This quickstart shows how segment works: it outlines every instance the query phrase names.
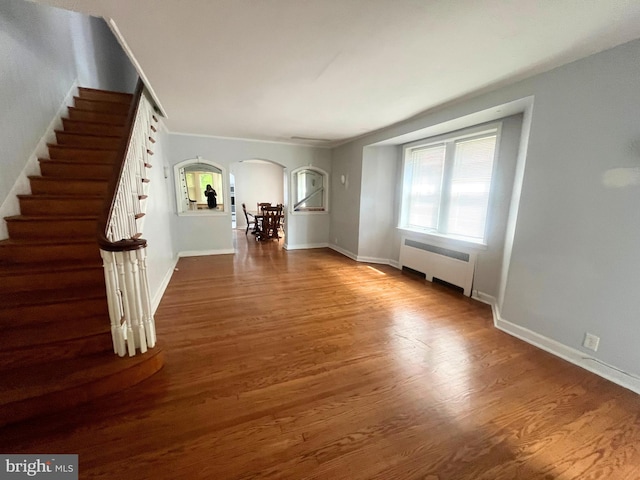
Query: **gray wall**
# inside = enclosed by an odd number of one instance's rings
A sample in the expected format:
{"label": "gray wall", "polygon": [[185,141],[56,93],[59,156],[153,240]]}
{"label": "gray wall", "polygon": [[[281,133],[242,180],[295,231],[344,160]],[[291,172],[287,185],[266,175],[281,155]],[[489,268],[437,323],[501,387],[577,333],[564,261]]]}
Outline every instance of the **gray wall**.
{"label": "gray wall", "polygon": [[640,354],[636,341],[640,336],[640,302],[636,291],[640,281],[640,188],[637,184],[621,188],[606,188],[602,176],[610,169],[621,167],[640,167],[640,121],[640,41],[636,41],[566,66],[534,79],[524,85],[536,95],[520,206],[502,313],[506,319],[570,346],[579,347],[586,330],[601,337],[600,350],[596,355],[604,361],[628,371],[640,373]]}
{"label": "gray wall", "polygon": [[[611,189],[603,184],[603,176],[608,170],[623,167],[640,167],[640,39],[504,88],[444,107],[337,148],[333,155],[336,177],[342,171],[354,172],[361,177],[364,147],[392,138],[533,96],[528,146],[523,152],[524,174],[516,223],[506,230],[513,232],[513,238],[506,237],[508,248],[504,296],[500,309],[505,320],[579,351],[585,331],[601,336],[600,350],[594,354],[599,360],[630,372],[640,373],[640,351],[635,343],[640,334],[640,302],[635,292],[640,281],[640,208],[640,188],[637,184]],[[356,253],[359,243],[360,203],[363,192],[359,182],[352,182],[349,188],[333,193],[346,207],[331,219],[331,237],[338,237],[340,246]]]}
{"label": "gray wall", "polygon": [[[228,176],[231,165],[239,161],[254,159],[270,161],[282,166],[287,174],[299,167],[313,165],[331,173],[331,152],[327,149],[268,142],[226,139],[178,134],[169,134],[168,139],[167,161],[173,166],[185,160],[200,157],[223,166],[227,173],[225,198],[229,198],[229,181]],[[233,249],[231,229],[231,216],[230,211],[225,215],[179,216],[174,214],[172,227],[175,234],[174,249],[178,252],[195,252],[228,251]],[[293,215],[287,212],[285,247],[290,248],[301,248],[305,246],[326,245],[329,240],[329,214]],[[243,214],[238,203],[239,215]],[[174,201],[173,210],[177,210]]]}
{"label": "gray wall", "polygon": [[100,19],[20,0],[1,0],[0,5],[0,103],[2,110],[0,117],[0,172],[0,203],[6,198],[40,139],[54,119],[61,104],[77,78],[82,86],[131,91],[135,83],[135,71],[105,23]]}
{"label": "gray wall", "polygon": [[[331,179],[332,188],[330,194],[330,202],[334,207],[331,214],[330,231],[331,242],[340,248],[357,256],[359,244],[359,227],[360,223],[362,174],[363,166],[362,160],[363,148],[368,143],[360,142],[352,142],[332,150],[332,162],[334,174]],[[346,182],[343,187],[339,181],[343,174],[346,178]]]}
{"label": "gray wall", "polygon": [[72,16],[70,25],[74,42],[74,54],[76,62],[78,81],[80,86],[90,87],[115,91],[134,92],[138,77],[137,72],[122,49],[106,23],[103,19],[75,14],[70,12]]}
{"label": "gray wall", "polygon": [[496,298],[498,297],[500,279],[508,217],[522,127],[522,114],[506,118],[501,121],[502,125],[497,163],[492,184],[493,189],[488,212],[487,239],[487,249],[478,253],[475,272],[473,289]]}
{"label": "gray wall", "polygon": [[392,259],[396,235],[398,200],[398,168],[401,163],[401,148],[396,146],[381,146],[377,147],[365,147],[363,154],[360,205],[361,209],[357,256],[372,260]]}

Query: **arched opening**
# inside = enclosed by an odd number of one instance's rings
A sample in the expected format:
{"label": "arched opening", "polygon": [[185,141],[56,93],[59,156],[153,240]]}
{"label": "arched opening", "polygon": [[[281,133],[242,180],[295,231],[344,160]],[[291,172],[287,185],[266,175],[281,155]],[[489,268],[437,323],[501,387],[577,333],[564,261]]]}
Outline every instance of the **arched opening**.
{"label": "arched opening", "polygon": [[230,164],[230,173],[234,178],[234,189],[235,203],[237,207],[236,226],[237,230],[246,230],[247,220],[242,209],[242,204],[246,204],[247,212],[257,213],[259,203],[269,203],[276,205],[286,203],[285,188],[285,167],[277,162],[263,159],[248,159]]}
{"label": "arched opening", "polygon": [[177,211],[179,215],[223,214],[231,210],[226,193],[226,172],[223,166],[199,157],[199,158],[186,160],[175,165],[174,168]]}
{"label": "arched opening", "polygon": [[316,167],[309,166],[296,169],[291,174],[291,212],[295,214],[300,213],[309,213],[314,212],[323,213],[328,212],[329,208],[328,201],[329,198],[328,189],[329,182],[328,173],[321,169]]}

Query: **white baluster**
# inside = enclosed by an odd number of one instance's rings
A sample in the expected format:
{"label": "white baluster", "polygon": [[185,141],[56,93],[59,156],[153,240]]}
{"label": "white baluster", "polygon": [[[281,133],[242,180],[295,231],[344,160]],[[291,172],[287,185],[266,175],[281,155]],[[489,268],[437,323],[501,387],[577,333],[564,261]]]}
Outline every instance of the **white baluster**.
{"label": "white baluster", "polygon": [[108,307],[114,352],[120,356],[125,356],[125,340],[123,334],[121,325],[122,315],[122,307],[120,293],[121,293],[117,286],[117,276],[112,252],[109,252],[101,250],[101,255],[103,259],[103,265],[105,278]]}
{"label": "white baluster", "polygon": [[131,320],[132,316],[130,284],[131,271],[126,264],[128,260],[128,252],[114,252],[116,263],[120,288],[122,291],[122,300],[125,325],[125,337],[129,356],[135,356],[135,340],[133,328]]}
{"label": "white baluster", "polygon": [[126,275],[127,285],[127,295],[129,298],[131,324],[134,336],[135,347],[140,349],[143,354],[147,349],[147,343],[143,321],[140,283],[137,254],[135,250],[127,252],[127,259],[128,275]]}
{"label": "white baluster", "polygon": [[156,341],[155,323],[151,311],[151,304],[149,292],[146,264],[146,248],[136,250],[138,261],[141,292],[142,316],[146,334],[147,344],[152,349],[155,345]]}

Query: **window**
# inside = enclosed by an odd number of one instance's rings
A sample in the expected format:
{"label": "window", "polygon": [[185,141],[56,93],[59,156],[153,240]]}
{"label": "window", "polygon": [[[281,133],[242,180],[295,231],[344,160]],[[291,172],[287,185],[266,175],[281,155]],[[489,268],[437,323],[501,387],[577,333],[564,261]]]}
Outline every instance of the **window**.
{"label": "window", "polygon": [[320,170],[314,167],[306,167],[292,171],[292,206],[293,212],[326,212],[328,201],[327,186],[328,184],[326,172]]}
{"label": "window", "polygon": [[498,135],[498,126],[489,129],[432,140],[424,140],[404,146],[404,166],[403,195],[400,228],[443,235],[484,244],[485,238],[495,154]]}

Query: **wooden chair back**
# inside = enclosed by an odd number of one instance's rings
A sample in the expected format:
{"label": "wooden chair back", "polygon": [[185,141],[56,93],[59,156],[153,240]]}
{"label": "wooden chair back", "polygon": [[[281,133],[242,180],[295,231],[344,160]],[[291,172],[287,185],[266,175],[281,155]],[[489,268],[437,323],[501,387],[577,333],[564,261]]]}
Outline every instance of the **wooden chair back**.
{"label": "wooden chair back", "polygon": [[257,211],[261,213],[261,214],[264,213],[264,209],[271,207],[272,204],[269,202],[261,202],[256,205],[258,206]]}
{"label": "wooden chair back", "polygon": [[279,239],[280,221],[282,217],[282,209],[277,207],[265,207],[262,214],[262,220],[258,236],[260,240]]}
{"label": "wooden chair back", "polygon": [[[242,206],[247,226],[246,225],[245,235],[247,235],[250,225],[253,225],[255,229],[256,222],[254,217],[253,221],[249,219],[249,215],[246,209],[246,207],[245,203],[242,203]],[[253,215],[251,215],[252,217],[253,219]]]}

